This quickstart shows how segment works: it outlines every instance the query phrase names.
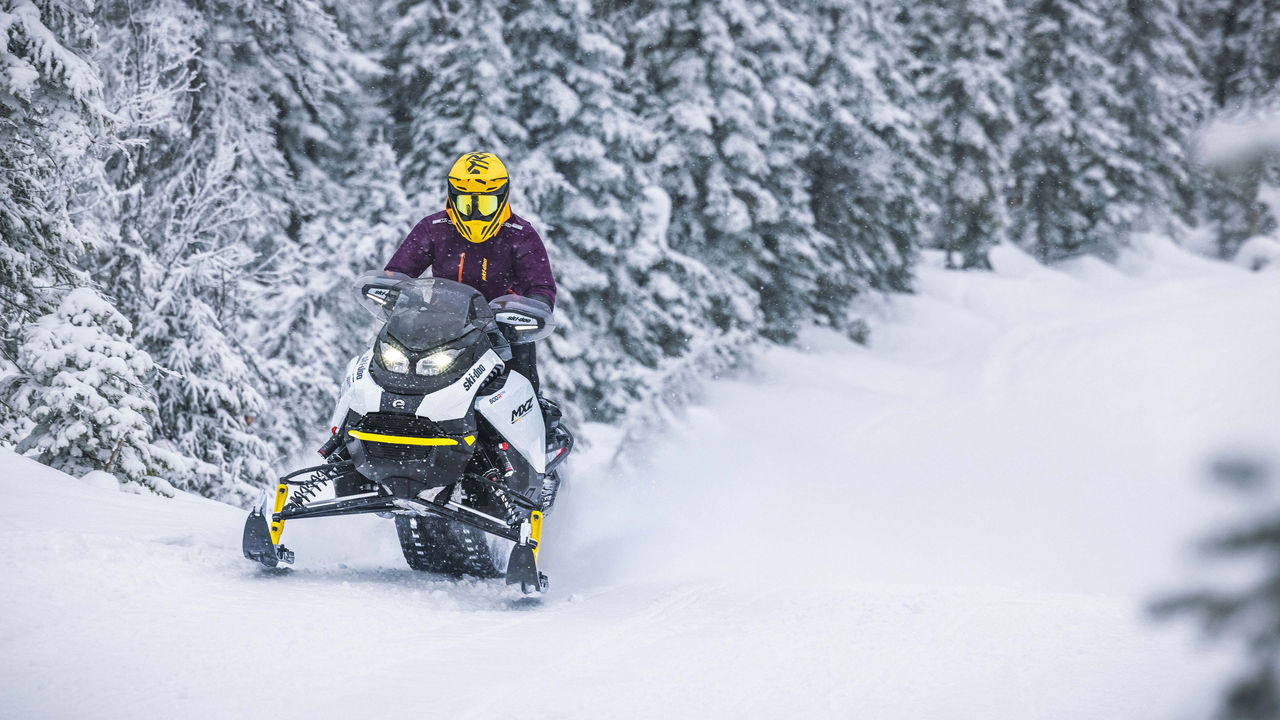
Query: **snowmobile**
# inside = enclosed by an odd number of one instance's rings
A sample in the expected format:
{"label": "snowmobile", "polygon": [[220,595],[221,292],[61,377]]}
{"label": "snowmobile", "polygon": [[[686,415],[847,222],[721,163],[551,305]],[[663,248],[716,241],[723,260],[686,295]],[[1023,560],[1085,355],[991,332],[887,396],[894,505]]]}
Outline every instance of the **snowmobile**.
{"label": "snowmobile", "polygon": [[[506,364],[510,345],[537,341],[554,330],[549,307],[512,294],[488,303],[476,289],[449,280],[369,273],[357,279],[357,301],[381,323],[371,349],[350,361],[331,423],[331,435],[320,450],[325,463],[286,474],[272,493],[266,492],[246,521],[243,538],[244,557],[268,567],[294,562],[294,553],[279,542],[286,520],[371,513],[394,519],[404,557],[412,569],[460,576],[503,577],[526,593],[545,591],[549,582],[537,565],[544,516],[550,511],[561,484],[562,465],[573,448],[573,435],[557,421],[548,426],[531,382]],[[334,487],[333,499],[316,499],[327,485]]]}

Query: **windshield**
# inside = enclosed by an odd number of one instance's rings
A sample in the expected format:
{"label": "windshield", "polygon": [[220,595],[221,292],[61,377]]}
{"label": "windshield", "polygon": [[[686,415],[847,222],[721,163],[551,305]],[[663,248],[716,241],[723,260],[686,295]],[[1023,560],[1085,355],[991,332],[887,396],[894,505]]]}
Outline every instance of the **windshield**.
{"label": "windshield", "polygon": [[412,278],[402,275],[388,277],[384,272],[372,272],[359,277],[355,287],[360,304],[377,319],[385,322],[387,333],[411,350],[424,351],[452,341],[474,330],[484,330],[494,322],[494,316],[483,296],[475,289],[450,280],[434,278]]}

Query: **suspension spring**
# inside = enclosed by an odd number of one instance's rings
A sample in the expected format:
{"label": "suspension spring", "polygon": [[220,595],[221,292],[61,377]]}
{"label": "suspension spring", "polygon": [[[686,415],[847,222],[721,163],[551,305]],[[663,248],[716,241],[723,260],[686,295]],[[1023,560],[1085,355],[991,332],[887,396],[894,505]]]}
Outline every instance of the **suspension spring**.
{"label": "suspension spring", "polygon": [[514,527],[519,524],[520,518],[515,504],[511,499],[505,487],[494,485],[493,490],[495,496],[502,505],[504,509],[506,520],[509,526]]}
{"label": "suspension spring", "polygon": [[288,507],[301,509],[305,503],[315,498],[319,493],[334,477],[329,470],[321,470],[312,474],[309,480],[296,486],[288,503]]}

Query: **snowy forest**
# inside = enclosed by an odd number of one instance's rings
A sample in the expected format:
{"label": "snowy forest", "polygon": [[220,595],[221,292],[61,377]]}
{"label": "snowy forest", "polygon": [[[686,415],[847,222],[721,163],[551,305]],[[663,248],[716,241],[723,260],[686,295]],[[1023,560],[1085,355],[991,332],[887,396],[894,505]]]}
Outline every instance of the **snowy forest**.
{"label": "snowy forest", "polygon": [[634,424],[683,402],[696,383],[815,323],[860,339],[867,330],[850,301],[869,294],[912,291],[913,263],[922,247],[942,249],[955,268],[984,268],[992,246],[1013,242],[1046,264],[1087,253],[1107,258],[1138,232],[1160,232],[1204,253],[1229,259],[1246,240],[1277,226],[1259,192],[1280,182],[1275,158],[1205,162],[1196,131],[1212,120],[1244,118],[1280,104],[1280,4],[1272,0],[991,0],[946,4],[905,0],[514,1],[0,0],[0,306],[0,444],[74,475],[100,469],[164,495],[178,489],[243,504],[297,456],[318,446],[344,364],[367,343],[369,328],[347,292],[354,276],[382,267],[415,221],[444,207],[444,172],[461,152],[495,151],[513,172],[513,208],[541,229],[560,285],[559,330],[543,347],[543,381],[577,419]]}

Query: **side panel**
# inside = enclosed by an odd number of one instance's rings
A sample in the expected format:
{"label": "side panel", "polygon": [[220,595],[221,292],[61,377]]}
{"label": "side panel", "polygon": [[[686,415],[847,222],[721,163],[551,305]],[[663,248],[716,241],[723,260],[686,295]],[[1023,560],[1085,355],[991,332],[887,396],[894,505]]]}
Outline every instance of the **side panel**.
{"label": "side panel", "polygon": [[541,411],[532,386],[528,379],[515,371],[511,371],[502,390],[492,396],[482,397],[476,401],[476,408],[530,464],[538,474],[545,473],[546,461],[545,427]]}
{"label": "side panel", "polygon": [[382,390],[373,380],[368,370],[368,366],[371,361],[372,350],[351,360],[343,382],[341,393],[330,422],[331,427],[340,427],[349,409],[361,414],[378,411],[381,402]]}
{"label": "side panel", "polygon": [[482,381],[496,368],[502,366],[502,361],[494,351],[490,350],[484,353],[468,372],[452,385],[425,396],[415,414],[434,421],[455,420],[466,416],[475,395]]}

